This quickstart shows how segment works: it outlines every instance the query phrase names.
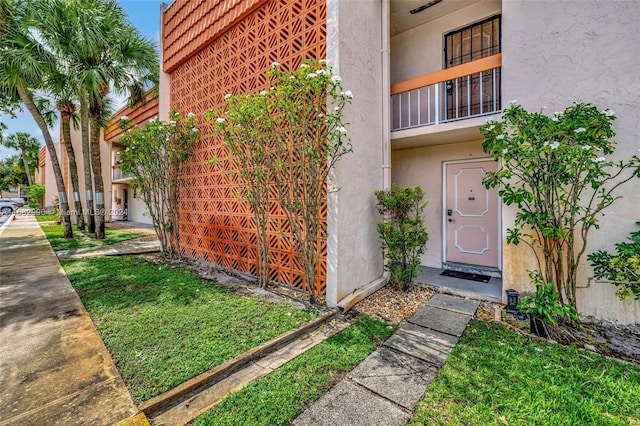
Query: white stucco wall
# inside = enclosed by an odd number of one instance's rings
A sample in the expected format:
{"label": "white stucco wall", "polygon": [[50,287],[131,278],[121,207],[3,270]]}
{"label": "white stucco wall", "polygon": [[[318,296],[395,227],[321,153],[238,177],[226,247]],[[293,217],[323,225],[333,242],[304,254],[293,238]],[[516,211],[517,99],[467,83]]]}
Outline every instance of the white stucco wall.
{"label": "white stucco wall", "polygon": [[501,7],[501,0],[482,0],[476,3],[458,10],[452,13],[428,22],[420,26],[399,34],[391,38],[391,83],[393,84],[443,69],[444,59],[443,49],[444,45],[444,34],[500,13]]}
{"label": "white stucco wall", "polygon": [[[562,110],[576,100],[591,103],[602,109],[611,108],[617,116],[614,126],[618,146],[615,159],[627,159],[640,150],[640,100],[638,93],[640,86],[640,58],[638,54],[640,43],[640,4],[636,1],[548,1],[504,0],[503,5],[503,103],[514,98],[528,110],[539,110],[545,105],[549,114]],[[600,218],[601,229],[591,231],[587,253],[600,249],[613,250],[615,243],[625,240],[629,233],[637,229],[635,221],[640,220],[640,179],[621,188],[618,194],[624,196]],[[593,284],[591,288],[577,290],[578,306],[582,314],[623,323],[640,323],[640,301],[620,301],[614,294],[615,287],[604,284]],[[533,265],[525,249],[505,245],[505,284],[518,289],[528,288],[528,280],[525,270]],[[584,258],[579,273],[579,285],[586,285],[592,270]],[[513,224],[514,209],[505,209],[503,216],[504,228]]]}
{"label": "white stucco wall", "polygon": [[392,151],[392,180],[399,186],[420,186],[426,194],[426,199],[429,203],[424,213],[425,225],[429,234],[426,251],[421,258],[421,264],[431,267],[440,268],[442,264],[442,229],[443,207],[442,203],[443,189],[443,162],[452,161],[486,158],[481,146],[481,140],[458,143]]}
{"label": "white stucco wall", "polygon": [[[119,179],[115,181],[112,180],[111,191],[111,200],[113,207],[112,214],[113,212],[112,220],[124,220],[123,209],[124,211],[124,189],[128,190],[127,220],[132,221],[150,224],[152,223],[151,217],[146,214],[147,210],[146,206],[142,200],[134,197],[134,194],[138,195],[129,181],[124,181]],[[115,164],[118,154],[123,148],[114,142],[110,143],[111,149],[110,164]],[[118,197],[120,200],[119,204],[117,201]],[[113,140],[117,141],[117,138]]]}
{"label": "white stucco wall", "polygon": [[160,52],[159,62],[160,66],[158,91],[159,99],[159,120],[165,121],[169,121],[170,101],[170,75],[163,71],[163,65],[164,61],[163,57],[164,53],[164,49],[163,45],[164,37],[162,33],[164,29],[163,22],[163,12],[167,10],[170,6],[163,3],[160,6],[159,22],[160,34],[159,38],[160,44],[159,52]]}
{"label": "white stucco wall", "polygon": [[147,210],[145,203],[139,198],[135,198],[134,195],[135,191],[130,188],[129,191],[129,197],[128,220],[143,223],[152,224],[152,220],[150,216],[146,214]]}
{"label": "white stucco wall", "polygon": [[334,181],[340,190],[328,195],[327,305],[332,307],[354,290],[363,286],[381,276],[383,272],[383,266],[376,228],[377,218],[374,191],[382,188],[382,145],[383,141],[382,118],[383,96],[388,96],[388,87],[382,87],[381,20],[381,0],[327,0],[327,61],[342,78],[344,89],[353,91],[353,103],[344,108],[344,118],[354,151],[336,166]]}

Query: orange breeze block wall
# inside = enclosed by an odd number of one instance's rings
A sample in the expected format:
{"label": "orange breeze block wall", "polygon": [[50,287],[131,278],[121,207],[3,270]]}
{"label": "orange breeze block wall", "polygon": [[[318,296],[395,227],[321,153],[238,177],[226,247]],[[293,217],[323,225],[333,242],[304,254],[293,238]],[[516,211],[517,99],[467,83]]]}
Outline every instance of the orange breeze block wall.
{"label": "orange breeze block wall", "polygon": [[[269,88],[264,74],[275,60],[285,70],[298,68],[305,58],[323,59],[326,55],[326,6],[324,0],[239,0],[216,1],[176,0],[163,15],[163,69],[170,74],[170,106],[182,114],[193,112],[200,118],[208,109],[223,108],[225,94],[251,93]],[[181,208],[180,235],[181,247],[185,255],[257,276],[257,241],[254,218],[250,208],[240,197],[230,172],[234,167],[220,136],[214,135],[210,128],[212,123],[201,123],[202,138],[185,168]],[[272,202],[268,236],[270,247],[270,279],[302,289],[305,281],[302,269],[286,236],[288,231],[286,218],[278,206]],[[325,293],[326,282],[326,236],[319,242],[322,253],[318,268],[317,294]],[[205,164],[213,157],[220,159],[222,166],[213,166]],[[326,204],[321,218],[326,224]]]}
{"label": "orange breeze block wall", "polygon": [[37,182],[41,185],[45,185],[46,181],[46,156],[47,150],[46,146],[44,146],[39,150],[38,155],[39,180],[39,182]]}

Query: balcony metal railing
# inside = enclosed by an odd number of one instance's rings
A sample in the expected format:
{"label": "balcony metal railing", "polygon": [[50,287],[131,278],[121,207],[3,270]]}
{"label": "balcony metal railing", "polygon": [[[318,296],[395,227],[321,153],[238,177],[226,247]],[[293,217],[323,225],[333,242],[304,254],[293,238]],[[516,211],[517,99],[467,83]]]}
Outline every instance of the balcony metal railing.
{"label": "balcony metal railing", "polygon": [[494,113],[500,111],[501,105],[501,53],[492,56],[395,84],[391,86],[391,130],[394,131],[442,123]]}
{"label": "balcony metal railing", "polygon": [[132,175],[123,172],[119,165],[114,165],[116,166],[113,166],[112,180],[119,180],[132,178]]}

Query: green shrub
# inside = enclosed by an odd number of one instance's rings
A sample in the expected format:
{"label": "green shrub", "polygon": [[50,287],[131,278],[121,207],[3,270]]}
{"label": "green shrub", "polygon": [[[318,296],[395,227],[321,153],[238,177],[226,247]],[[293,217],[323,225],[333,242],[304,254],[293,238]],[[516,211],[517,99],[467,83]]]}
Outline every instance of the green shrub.
{"label": "green shrub", "polygon": [[[603,250],[598,251],[587,256],[594,270],[595,277],[599,279],[606,279],[611,281],[618,286],[617,295],[623,300],[633,296],[636,300],[640,300],[640,231],[630,233],[629,242],[615,244],[617,255],[613,255]],[[640,221],[636,223],[640,226]]]}
{"label": "green shrub", "polygon": [[428,203],[423,201],[425,194],[420,187],[399,187],[393,183],[391,190],[382,190],[375,193],[378,202],[377,209],[380,214],[386,217],[385,221],[378,223],[377,227],[383,253],[386,259],[385,269],[391,272],[393,278],[403,283],[404,291],[408,291],[410,282],[417,276],[417,268],[420,263],[420,257],[425,251],[425,246],[428,239],[428,234],[423,223],[423,212]]}
{"label": "green shrub", "polygon": [[575,307],[569,304],[560,302],[560,294],[553,289],[553,282],[545,285],[539,284],[536,285],[536,291],[535,295],[525,297],[518,305],[518,309],[526,313],[551,325],[556,325],[556,318],[570,318],[576,321],[579,321]]}

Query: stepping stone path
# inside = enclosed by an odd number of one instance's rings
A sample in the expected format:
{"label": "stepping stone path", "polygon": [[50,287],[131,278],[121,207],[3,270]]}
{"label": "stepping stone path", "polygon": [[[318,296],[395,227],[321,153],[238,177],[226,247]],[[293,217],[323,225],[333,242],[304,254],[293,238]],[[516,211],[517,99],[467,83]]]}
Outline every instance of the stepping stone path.
{"label": "stepping stone path", "polygon": [[390,338],[332,389],[298,417],[292,424],[296,426],[338,425],[386,425],[401,425],[407,422],[416,404],[420,399],[455,345],[478,307],[479,302],[449,295],[437,294],[428,301],[424,307],[417,312]]}

